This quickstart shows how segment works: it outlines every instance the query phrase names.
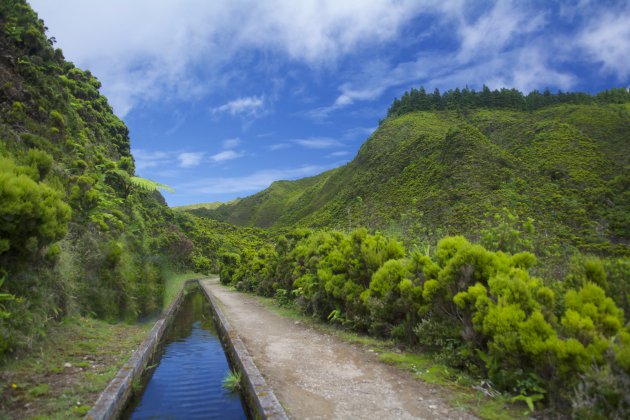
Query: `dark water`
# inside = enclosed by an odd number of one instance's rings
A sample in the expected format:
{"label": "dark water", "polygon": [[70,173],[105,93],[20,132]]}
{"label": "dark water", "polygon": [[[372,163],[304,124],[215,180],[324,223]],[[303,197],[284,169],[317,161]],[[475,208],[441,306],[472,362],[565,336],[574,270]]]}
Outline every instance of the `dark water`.
{"label": "dark water", "polygon": [[239,394],[230,392],[222,387],[222,380],[230,370],[226,357],[210,316],[208,301],[198,289],[194,289],[186,298],[167,336],[162,356],[142,394],[126,412],[123,418],[142,419],[247,419]]}

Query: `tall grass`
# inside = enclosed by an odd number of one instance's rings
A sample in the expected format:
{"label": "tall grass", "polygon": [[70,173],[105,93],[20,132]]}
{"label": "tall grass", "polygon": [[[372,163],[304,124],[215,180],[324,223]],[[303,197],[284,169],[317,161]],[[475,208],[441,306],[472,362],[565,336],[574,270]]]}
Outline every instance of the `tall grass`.
{"label": "tall grass", "polygon": [[222,382],[222,386],[226,389],[232,392],[237,392],[240,388],[241,376],[242,376],[240,372],[234,370],[230,370],[225,377]]}

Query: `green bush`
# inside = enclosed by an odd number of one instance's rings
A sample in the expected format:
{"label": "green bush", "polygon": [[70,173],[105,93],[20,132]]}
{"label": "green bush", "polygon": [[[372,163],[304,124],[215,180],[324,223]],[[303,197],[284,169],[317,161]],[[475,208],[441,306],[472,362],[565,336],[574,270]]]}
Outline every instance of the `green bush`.
{"label": "green bush", "polygon": [[10,255],[32,256],[45,246],[62,238],[67,232],[71,211],[68,205],[64,203],[61,194],[44,184],[39,183],[27,176],[19,173],[21,168],[15,165],[10,159],[0,158],[0,218],[2,222],[0,229],[2,239],[0,243],[0,254],[11,253],[0,258],[0,267],[11,263]]}
{"label": "green bush", "polygon": [[[371,235],[363,228],[348,233],[333,231],[310,231],[300,235],[279,237],[274,248],[267,246],[237,254],[224,254],[222,258],[222,282],[270,296],[287,305],[292,298],[305,311],[331,323],[393,339],[433,351],[446,363],[486,376],[498,388],[511,393],[531,406],[545,402],[560,407],[568,406],[572,390],[582,382],[591,365],[606,367],[612,351],[617,367],[630,367],[630,334],[623,330],[623,313],[600,285],[607,286],[606,266],[624,272],[616,265],[610,267],[593,257],[576,257],[565,282],[548,284],[529,273],[537,265],[537,258],[527,251],[513,254],[491,251],[460,236],[440,239],[432,258],[418,251],[406,252],[401,244],[380,234]],[[285,267],[279,271],[280,260]],[[591,386],[588,392],[596,393]]]}

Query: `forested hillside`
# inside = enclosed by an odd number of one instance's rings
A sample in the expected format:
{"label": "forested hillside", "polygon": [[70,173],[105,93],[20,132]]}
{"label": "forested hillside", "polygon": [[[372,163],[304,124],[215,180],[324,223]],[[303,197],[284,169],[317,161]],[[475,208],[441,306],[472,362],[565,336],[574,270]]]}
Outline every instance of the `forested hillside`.
{"label": "forested hillside", "polygon": [[162,302],[162,270],[166,264],[178,265],[177,258],[165,259],[162,255],[190,244],[171,221],[173,217],[158,190],[159,184],[134,176],[134,161],[130,153],[128,130],[124,123],[114,115],[106,99],[99,92],[100,84],[96,78],[65,60],[61,50],[54,48],[54,40],[46,37],[44,24],[23,0],[0,1],[0,197],[0,355],[28,346],[46,332],[47,323],[78,312],[112,320],[123,319],[131,320],[159,309]]}
{"label": "forested hillside", "polygon": [[[268,227],[306,226],[348,229],[361,226],[388,232],[412,240],[434,240],[446,234],[467,234],[477,238],[479,229],[493,224],[495,215],[504,207],[522,220],[533,219],[537,240],[544,248],[562,245],[593,252],[628,255],[630,240],[630,197],[627,192],[630,179],[630,103],[554,104],[531,112],[502,109],[486,109],[415,111],[387,118],[361,148],[354,160],[344,166],[308,179],[276,182],[265,191],[213,210],[197,209],[194,213],[241,225]],[[628,100],[627,91],[619,90],[613,97]]]}

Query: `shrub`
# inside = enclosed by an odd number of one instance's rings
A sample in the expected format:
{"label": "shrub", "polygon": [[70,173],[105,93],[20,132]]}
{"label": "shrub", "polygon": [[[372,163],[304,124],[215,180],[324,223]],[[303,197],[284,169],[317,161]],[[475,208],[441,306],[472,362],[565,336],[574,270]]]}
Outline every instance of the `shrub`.
{"label": "shrub", "polygon": [[60,239],[66,234],[71,212],[69,206],[63,202],[61,194],[46,185],[37,182],[25,175],[18,173],[20,168],[15,166],[10,160],[0,157],[0,219],[4,221],[0,226],[2,241],[1,249],[12,254],[27,255],[33,255],[44,246]]}

